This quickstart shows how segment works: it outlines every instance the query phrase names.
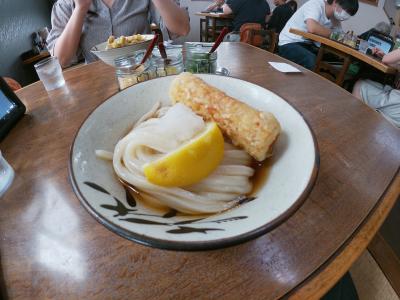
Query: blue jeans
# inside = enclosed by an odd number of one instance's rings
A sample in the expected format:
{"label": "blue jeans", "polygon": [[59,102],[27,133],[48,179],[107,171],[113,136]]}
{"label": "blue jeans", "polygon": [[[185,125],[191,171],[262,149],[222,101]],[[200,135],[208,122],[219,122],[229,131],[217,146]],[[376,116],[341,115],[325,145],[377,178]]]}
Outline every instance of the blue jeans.
{"label": "blue jeans", "polygon": [[300,65],[310,70],[314,70],[318,48],[314,44],[306,43],[298,42],[300,43],[291,43],[279,46],[278,52],[279,50],[279,55]]}

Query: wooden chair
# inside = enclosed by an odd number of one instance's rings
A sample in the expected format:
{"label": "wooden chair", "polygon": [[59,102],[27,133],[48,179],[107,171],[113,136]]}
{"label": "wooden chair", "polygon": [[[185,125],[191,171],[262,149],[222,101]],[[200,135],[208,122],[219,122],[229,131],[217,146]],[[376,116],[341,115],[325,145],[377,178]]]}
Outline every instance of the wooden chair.
{"label": "wooden chair", "polygon": [[[352,61],[350,56],[335,50],[336,49],[329,48],[322,45],[319,50],[316,61],[316,64],[314,68],[314,72],[324,77],[342,87],[344,81],[346,78],[346,71],[349,67]],[[327,54],[336,56],[340,62],[340,64],[333,64],[330,62],[323,59]]]}
{"label": "wooden chair", "polygon": [[219,20],[209,17],[205,17],[207,18],[201,18],[200,21],[200,42],[214,42],[219,35],[222,31],[224,27],[228,27],[231,25],[232,21],[223,19]]}
{"label": "wooden chair", "polygon": [[241,37],[240,41],[266,50],[272,53],[275,53],[277,49],[278,39],[278,34],[271,30],[267,30],[251,28],[251,23],[242,25],[241,30]]}

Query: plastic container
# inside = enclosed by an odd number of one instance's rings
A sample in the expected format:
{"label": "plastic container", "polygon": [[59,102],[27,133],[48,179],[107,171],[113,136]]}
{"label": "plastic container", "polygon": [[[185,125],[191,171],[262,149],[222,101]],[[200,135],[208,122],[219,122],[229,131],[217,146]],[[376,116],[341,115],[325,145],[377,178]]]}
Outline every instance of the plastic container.
{"label": "plastic container", "polygon": [[196,44],[192,45],[188,45],[185,47],[186,53],[186,60],[185,65],[186,71],[193,73],[208,73],[215,74],[217,67],[217,51],[210,54],[211,46],[207,46],[200,44]]}

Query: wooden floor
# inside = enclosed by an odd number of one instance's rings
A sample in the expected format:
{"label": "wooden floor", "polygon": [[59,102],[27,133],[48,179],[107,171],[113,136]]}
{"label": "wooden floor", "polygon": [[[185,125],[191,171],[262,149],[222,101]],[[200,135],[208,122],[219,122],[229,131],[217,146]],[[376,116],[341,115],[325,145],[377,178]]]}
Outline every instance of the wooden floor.
{"label": "wooden floor", "polygon": [[399,300],[400,298],[392,287],[377,263],[369,252],[365,251],[362,255],[354,264],[350,270],[351,275],[357,290],[360,300]]}

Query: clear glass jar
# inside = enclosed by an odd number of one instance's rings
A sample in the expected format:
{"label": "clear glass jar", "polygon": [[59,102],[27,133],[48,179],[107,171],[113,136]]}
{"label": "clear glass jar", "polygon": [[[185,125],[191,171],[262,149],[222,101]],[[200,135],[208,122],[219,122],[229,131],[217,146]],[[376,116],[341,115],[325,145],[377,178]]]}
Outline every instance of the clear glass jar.
{"label": "clear glass jar", "polygon": [[133,85],[156,77],[155,69],[148,60],[143,64],[140,64],[142,58],[144,54],[144,51],[138,51],[132,55],[119,58],[115,59],[116,74],[120,90],[122,90]]}
{"label": "clear glass jar", "polygon": [[184,69],[184,68],[182,56],[180,53],[180,55],[172,56],[168,56],[167,60],[165,60],[161,57],[153,57],[152,61],[151,62],[155,69],[156,75],[158,77],[163,77],[169,75],[174,75],[182,73]]}
{"label": "clear glass jar", "polygon": [[339,40],[339,36],[341,32],[341,30],[337,28],[334,28],[331,33],[330,35],[330,39],[338,41],[336,40]]}
{"label": "clear glass jar", "polygon": [[395,41],[395,44],[393,49],[399,49],[400,47],[400,37],[398,34]]}
{"label": "clear glass jar", "polygon": [[12,168],[2,155],[1,150],[0,153],[0,197],[2,196],[11,185],[14,178],[14,171]]}
{"label": "clear glass jar", "polygon": [[217,53],[216,51],[210,54],[211,46],[199,44],[192,45],[188,45],[185,47],[186,53],[186,60],[185,65],[186,71],[193,73],[208,73],[215,74],[217,67]]}

